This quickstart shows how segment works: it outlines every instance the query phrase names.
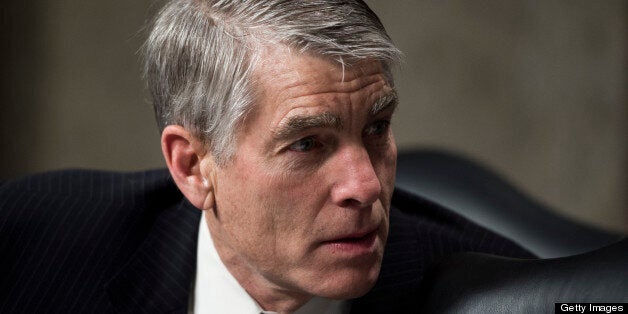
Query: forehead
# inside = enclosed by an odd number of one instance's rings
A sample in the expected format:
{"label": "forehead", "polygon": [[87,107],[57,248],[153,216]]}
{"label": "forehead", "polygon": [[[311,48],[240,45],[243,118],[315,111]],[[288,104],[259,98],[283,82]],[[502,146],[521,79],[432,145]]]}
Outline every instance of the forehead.
{"label": "forehead", "polygon": [[[364,60],[356,62],[349,66],[345,66],[339,61],[306,54],[297,54],[284,47],[268,49],[263,52],[254,72],[254,77],[256,96],[256,106],[271,106],[273,110],[280,109],[280,104],[306,104],[321,105],[320,103],[308,101],[313,99],[320,100],[327,98],[347,96],[354,94],[368,95],[385,93],[393,90],[389,85],[381,62],[372,60]],[[272,109],[270,108],[256,108],[256,112],[260,109]]]}
{"label": "forehead", "polygon": [[384,74],[382,63],[374,60],[367,59],[355,62],[350,65],[345,66],[341,59],[336,59],[303,53],[293,53],[290,49],[283,46],[278,47],[265,49],[261,54],[260,60],[254,72],[255,77],[261,85],[260,87],[270,87],[266,83],[271,83],[281,79],[286,85],[296,85],[306,83],[310,86],[316,82],[323,84],[351,82],[357,78],[375,74]]}

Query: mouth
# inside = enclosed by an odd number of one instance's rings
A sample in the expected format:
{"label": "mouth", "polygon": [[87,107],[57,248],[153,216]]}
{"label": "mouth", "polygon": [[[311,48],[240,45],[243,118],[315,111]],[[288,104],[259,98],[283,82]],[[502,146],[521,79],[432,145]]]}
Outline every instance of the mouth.
{"label": "mouth", "polygon": [[375,242],[376,242],[378,227],[365,232],[359,232],[343,235],[337,238],[328,241],[324,241],[322,244],[332,250],[332,253],[337,253],[353,255],[360,255],[372,253],[375,249]]}

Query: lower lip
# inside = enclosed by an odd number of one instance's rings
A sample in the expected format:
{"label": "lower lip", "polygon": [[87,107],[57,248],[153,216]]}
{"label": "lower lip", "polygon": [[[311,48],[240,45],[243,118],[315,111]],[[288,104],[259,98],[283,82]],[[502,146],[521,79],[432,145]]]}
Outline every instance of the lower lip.
{"label": "lower lip", "polygon": [[360,238],[342,239],[325,242],[324,244],[331,249],[333,253],[343,253],[353,255],[359,255],[371,253],[374,251],[377,233],[378,232],[374,231]]}

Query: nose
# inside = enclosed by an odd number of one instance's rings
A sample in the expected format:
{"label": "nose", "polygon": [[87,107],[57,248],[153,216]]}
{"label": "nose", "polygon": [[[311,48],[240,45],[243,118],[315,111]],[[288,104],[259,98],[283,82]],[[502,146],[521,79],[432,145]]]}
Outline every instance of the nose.
{"label": "nose", "polygon": [[379,197],[382,191],[382,187],[372,162],[367,151],[364,147],[350,147],[338,152],[337,161],[334,167],[334,173],[335,183],[332,190],[332,199],[335,204],[342,207],[356,207],[361,208],[369,206],[375,202]]}

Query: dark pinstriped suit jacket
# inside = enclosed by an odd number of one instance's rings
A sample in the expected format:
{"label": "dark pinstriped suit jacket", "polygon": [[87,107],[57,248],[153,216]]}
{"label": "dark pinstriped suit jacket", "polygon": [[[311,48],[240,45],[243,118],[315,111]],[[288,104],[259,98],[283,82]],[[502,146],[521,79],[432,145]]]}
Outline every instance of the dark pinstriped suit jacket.
{"label": "dark pinstriped suit jacket", "polygon": [[[152,313],[185,313],[195,272],[197,236],[200,212],[187,202],[178,190],[166,170],[126,173],[72,170],[35,175],[2,184],[0,188],[0,313],[80,313],[93,312]],[[434,204],[405,192],[396,190],[390,216],[390,232],[379,280],[372,291],[352,303],[352,313],[390,313],[398,310],[415,308],[422,278],[427,264],[444,255],[461,251],[477,251],[509,256],[530,257],[529,253],[510,242]]]}

